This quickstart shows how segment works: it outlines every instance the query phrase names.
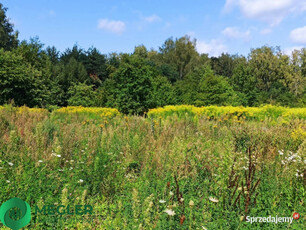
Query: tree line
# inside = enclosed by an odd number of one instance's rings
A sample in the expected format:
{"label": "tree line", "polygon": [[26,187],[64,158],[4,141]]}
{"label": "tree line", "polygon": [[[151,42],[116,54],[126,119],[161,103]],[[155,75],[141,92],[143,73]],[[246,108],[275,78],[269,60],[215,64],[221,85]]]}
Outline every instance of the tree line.
{"label": "tree line", "polygon": [[304,107],[306,102],[306,47],[299,50],[294,50],[291,55],[287,55],[278,47],[265,46],[251,50],[248,56],[238,55],[232,55],[223,53],[218,57],[210,57],[206,54],[199,54],[196,49],[196,41],[187,36],[179,38],[169,38],[156,50],[152,49],[148,50],[144,45],[136,46],[133,53],[118,53],[102,54],[95,46],[85,50],[76,45],[60,53],[55,47],[44,47],[37,37],[26,41],[18,41],[18,35],[6,15],[7,10],[0,2],[0,104],[11,103],[21,106],[52,108],[56,106],[93,106],[118,108],[122,112],[128,114],[142,114],[151,108],[167,105],[186,104],[200,106],[214,105],[257,106],[264,104],[271,104],[294,107]]}

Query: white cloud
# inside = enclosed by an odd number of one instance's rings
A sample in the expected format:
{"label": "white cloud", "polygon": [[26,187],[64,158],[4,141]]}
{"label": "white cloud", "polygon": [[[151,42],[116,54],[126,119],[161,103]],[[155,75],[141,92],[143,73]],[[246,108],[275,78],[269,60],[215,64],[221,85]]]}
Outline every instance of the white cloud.
{"label": "white cloud", "polygon": [[234,7],[238,7],[245,17],[249,18],[258,19],[267,22],[270,26],[274,26],[279,24],[288,14],[302,12],[306,10],[306,4],[305,0],[226,0],[225,8],[224,6],[225,11],[231,11]]}
{"label": "white cloud", "polygon": [[302,44],[306,44],[306,26],[299,28],[297,28],[291,31],[290,36],[291,40],[296,43]]}
{"label": "white cloud", "polygon": [[295,46],[291,47],[288,47],[283,50],[283,51],[285,54],[290,56],[294,50],[300,50],[304,47],[302,46]]}
{"label": "white cloud", "polygon": [[126,26],[125,23],[119,20],[118,21],[106,19],[100,19],[98,22],[98,29],[102,29],[108,31],[109,31],[116,34],[122,34],[125,30]]}
{"label": "white cloud", "polygon": [[239,30],[239,28],[235,27],[229,27],[225,28],[222,32],[222,34],[228,37],[228,38],[239,39],[241,39],[239,38],[246,40],[244,41],[249,41],[251,37],[251,35],[250,37],[251,33],[250,30],[248,30],[244,32]]}
{"label": "white cloud", "polygon": [[161,18],[158,16],[154,14],[153,15],[146,17],[145,16],[145,21],[152,23],[152,22],[156,22],[161,21]]}
{"label": "white cloud", "polygon": [[197,43],[197,50],[200,54],[205,53],[209,54],[209,56],[218,56],[222,54],[222,52],[225,53],[227,52],[227,47],[219,40],[213,39],[209,42],[207,42],[198,40]]}

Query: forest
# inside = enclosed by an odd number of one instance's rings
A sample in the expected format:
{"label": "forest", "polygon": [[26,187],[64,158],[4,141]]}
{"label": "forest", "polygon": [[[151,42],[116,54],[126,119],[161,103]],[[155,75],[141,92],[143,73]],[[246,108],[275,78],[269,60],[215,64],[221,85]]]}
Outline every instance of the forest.
{"label": "forest", "polygon": [[251,49],[248,56],[224,53],[218,57],[210,57],[206,54],[199,54],[196,49],[196,41],[187,36],[176,38],[168,38],[157,50],[149,49],[143,45],[135,46],[133,53],[112,53],[106,54],[94,47],[85,50],[76,44],[62,52],[55,47],[45,47],[38,37],[34,37],[27,41],[18,39],[18,31],[14,31],[14,26],[6,15],[7,9],[0,3],[0,105],[12,103],[17,106],[25,106],[52,109],[64,106],[107,107],[116,108],[121,112],[127,114],[142,114],[153,108],[169,105],[176,105],[185,104],[197,106],[219,105],[246,106],[258,106],[268,104],[291,107],[304,107],[306,102],[306,49],[295,50],[289,56],[282,51],[280,47],[271,47],[266,45],[259,48]]}

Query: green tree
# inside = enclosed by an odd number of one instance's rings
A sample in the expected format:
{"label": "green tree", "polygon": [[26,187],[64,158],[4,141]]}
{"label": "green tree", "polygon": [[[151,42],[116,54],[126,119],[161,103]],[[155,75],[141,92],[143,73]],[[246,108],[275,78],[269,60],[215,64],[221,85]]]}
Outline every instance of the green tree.
{"label": "green tree", "polygon": [[171,38],[167,39],[164,43],[160,48],[160,52],[162,55],[162,60],[163,64],[167,64],[175,68],[178,74],[178,79],[182,79],[198,65],[200,60],[200,57],[196,50],[196,40],[191,41],[189,36],[185,36],[175,40]]}
{"label": "green tree", "polygon": [[134,50],[134,53],[133,54],[138,56],[139,57],[144,59],[148,58],[148,52],[147,48],[143,45],[139,45],[141,46],[136,46]]}
{"label": "green tree", "polygon": [[256,86],[256,80],[254,76],[252,75],[252,71],[245,59],[245,62],[241,62],[241,63],[237,65],[233,71],[233,75],[230,79],[230,83],[233,88],[239,97],[240,100],[243,106],[254,106],[259,105],[258,98],[257,98],[259,93],[260,93]]}
{"label": "green tree", "polygon": [[53,65],[57,64],[59,61],[60,52],[57,50],[55,46],[50,47],[49,45],[46,49],[45,53],[46,51],[46,53]]}
{"label": "green tree", "polygon": [[96,103],[97,96],[96,93],[93,89],[93,85],[87,85],[83,83],[76,83],[78,84],[74,84],[69,88],[68,93],[69,97],[68,101],[68,105],[73,106],[79,106],[90,107],[98,105]]}
{"label": "green tree", "polygon": [[160,107],[168,105],[172,105],[177,103],[177,99],[175,93],[174,88],[171,83],[166,77],[159,75],[157,76],[152,78],[151,83],[152,81],[152,88],[151,97],[152,103],[151,103],[153,107]]}
{"label": "green tree", "polygon": [[198,95],[197,96],[197,100],[195,101],[195,105],[199,106],[216,105],[240,105],[241,103],[236,94],[228,82],[224,77],[215,75],[212,71],[207,71],[204,75],[200,82]]}
{"label": "green tree", "polygon": [[[285,104],[292,99],[291,98],[288,86],[288,77],[287,77],[290,73],[289,62],[289,58],[287,55],[283,55],[278,47],[275,49],[271,47],[264,46],[260,48],[252,50],[249,56],[249,63],[251,70],[252,74],[256,80],[256,86],[260,92],[258,96],[260,103],[269,103],[274,104],[276,103]],[[284,94],[286,94],[286,97],[290,97],[289,99],[284,98]]]}
{"label": "green tree", "polygon": [[215,105],[226,105],[231,104],[238,105],[242,103],[238,99],[236,94],[226,79],[223,77],[215,75],[209,66],[204,66],[187,75],[182,81],[178,81],[176,85],[176,91],[178,96],[181,100],[180,103],[194,105],[198,106]]}
{"label": "green tree", "polygon": [[104,87],[104,91],[108,96],[107,100],[106,105],[110,107],[115,107],[119,109],[122,113],[129,114],[142,114],[150,108],[151,108],[151,100],[152,84],[151,80],[154,70],[142,59],[133,55],[124,57],[124,61],[121,62],[119,67],[113,74],[104,84],[108,86],[108,88]]}
{"label": "green tree", "polygon": [[34,68],[31,64],[26,61],[22,55],[15,52],[7,51],[0,49],[0,104],[7,103],[14,99],[14,103],[19,106],[25,105],[33,107],[34,106],[43,106],[45,103],[48,95],[46,95],[47,89],[43,82],[44,82],[42,77],[41,72]]}
{"label": "green tree", "polygon": [[56,76],[54,80],[57,82],[61,89],[62,95],[60,95],[61,100],[59,105],[63,106],[67,105],[69,96],[68,93],[69,88],[74,84],[81,83],[85,83],[90,84],[92,83],[90,79],[87,74],[86,70],[83,64],[77,61],[75,58],[71,57],[67,64],[61,63],[57,65],[55,70],[54,71],[55,76]]}
{"label": "green tree", "polygon": [[233,74],[233,71],[235,67],[239,62],[243,61],[244,57],[239,56],[235,55],[231,55],[227,53],[226,54],[222,53],[221,56],[217,57],[212,57],[211,60],[211,64],[212,68],[216,74],[222,76],[230,78]]}
{"label": "green tree", "polygon": [[90,48],[86,53],[86,57],[83,57],[83,61],[82,62],[84,65],[88,74],[94,82],[96,82],[98,85],[108,77],[107,63],[106,56],[102,54],[95,48]]}
{"label": "green tree", "polygon": [[14,32],[13,25],[10,21],[8,17],[6,15],[7,8],[3,7],[3,6],[0,2],[0,49],[2,48],[6,50],[10,50],[17,47],[18,45],[18,31]]}

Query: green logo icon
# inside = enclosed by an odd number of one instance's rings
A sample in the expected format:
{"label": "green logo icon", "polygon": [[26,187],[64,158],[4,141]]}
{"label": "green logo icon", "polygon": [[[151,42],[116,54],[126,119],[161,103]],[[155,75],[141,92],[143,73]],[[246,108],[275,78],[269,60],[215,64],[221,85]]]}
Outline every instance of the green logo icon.
{"label": "green logo icon", "polygon": [[26,226],[30,222],[31,218],[31,209],[28,203],[18,198],[12,198],[1,205],[0,210],[0,219],[3,224],[8,227],[14,230],[16,230],[21,229],[21,228]]}

